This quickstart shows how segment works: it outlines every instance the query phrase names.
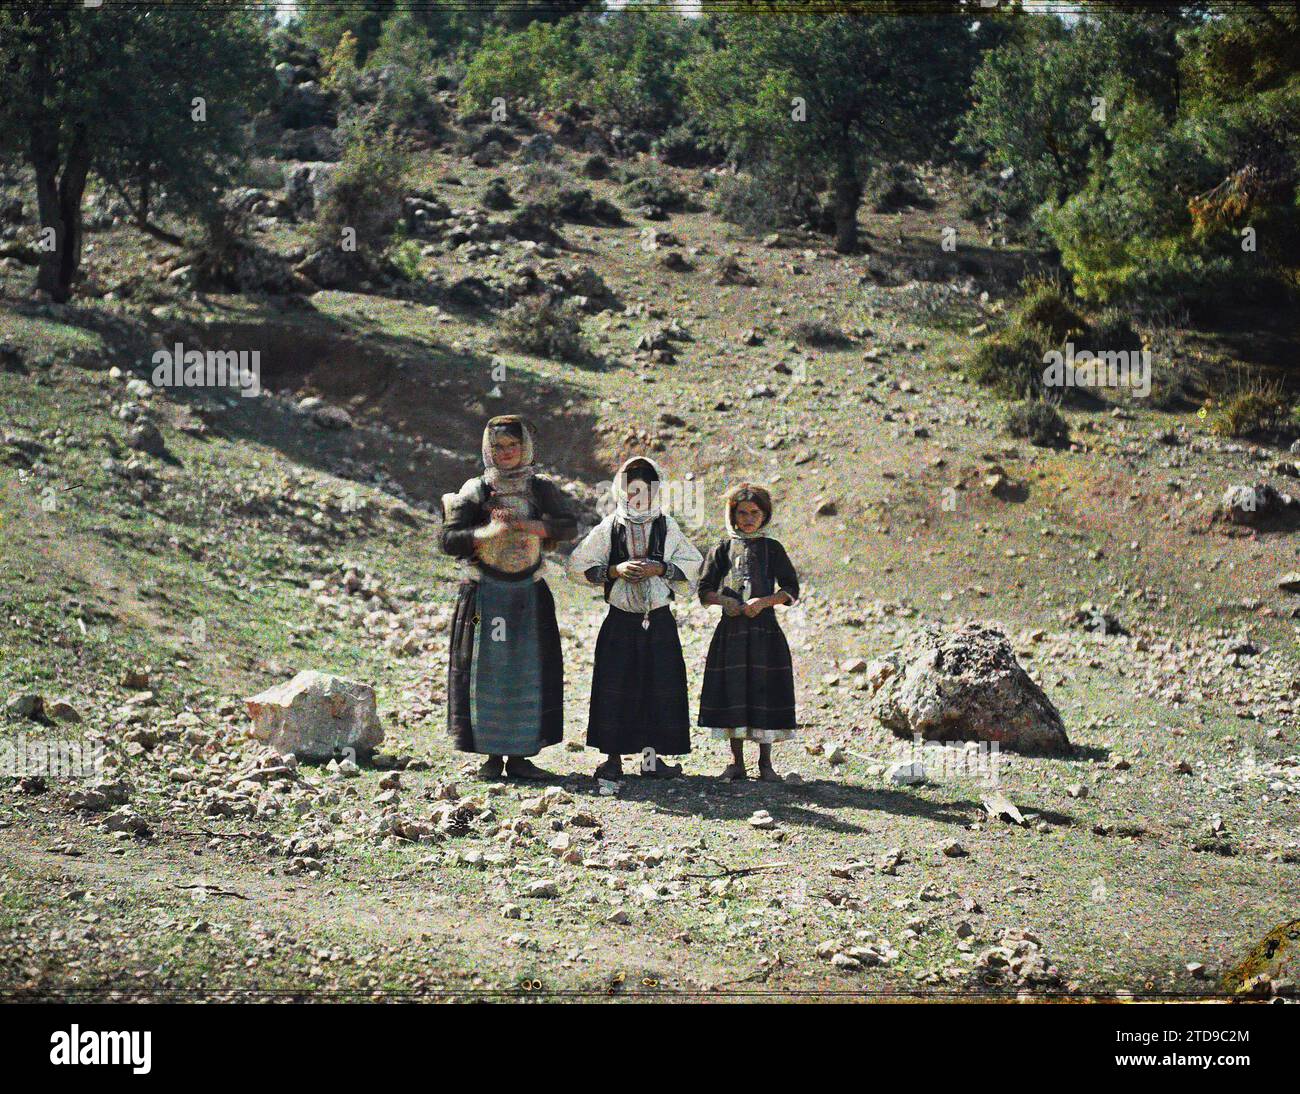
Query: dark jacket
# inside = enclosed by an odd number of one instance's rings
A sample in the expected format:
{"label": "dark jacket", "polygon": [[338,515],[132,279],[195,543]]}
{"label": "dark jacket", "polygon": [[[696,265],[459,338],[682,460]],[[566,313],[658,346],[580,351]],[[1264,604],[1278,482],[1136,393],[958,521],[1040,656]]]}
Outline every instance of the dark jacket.
{"label": "dark jacket", "polygon": [[[459,559],[473,559],[476,546],[475,530],[490,522],[493,492],[482,477],[469,480],[458,494],[445,496],[441,545],[444,552]],[[549,479],[536,475],[530,481],[531,503],[530,519],[541,520],[546,527],[547,537],[542,542],[543,551],[553,549],[557,543],[577,538],[578,526],[567,495]]]}

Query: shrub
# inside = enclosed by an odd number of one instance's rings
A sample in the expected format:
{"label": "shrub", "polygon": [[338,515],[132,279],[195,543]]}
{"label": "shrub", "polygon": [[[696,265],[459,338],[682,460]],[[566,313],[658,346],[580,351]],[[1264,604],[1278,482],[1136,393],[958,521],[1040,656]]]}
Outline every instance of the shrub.
{"label": "shrub", "polygon": [[482,201],[484,207],[494,211],[503,211],[514,207],[515,203],[510,193],[506,179],[499,177],[493,177],[484,187]]}
{"label": "shrub", "polygon": [[605,118],[629,130],[639,129],[662,133],[680,119],[685,96],[681,68],[698,44],[696,20],[682,19],[676,11],[640,11],[642,5],[628,4],[614,18],[594,16],[585,20],[579,46],[585,67],[590,71],[589,82],[577,95]]}
{"label": "shrub", "polygon": [[319,208],[314,231],[317,245],[324,248],[339,248],[345,228],[355,230],[357,249],[362,256],[381,253],[400,218],[409,158],[407,148],[391,130],[382,132],[365,125],[355,125],[349,130],[341,162],[331,178],[331,189]]}
{"label": "shrub", "polygon": [[523,189],[535,207],[533,215],[549,221],[563,220],[573,222],[613,224],[623,224],[622,211],[610,201],[596,197],[565,169],[547,164],[531,164],[523,171]]}
{"label": "shrub", "polygon": [[549,297],[532,297],[520,301],[505,313],[502,324],[506,344],[525,352],[560,360],[574,362],[583,360],[589,355],[579,322],[572,309]]}
{"label": "shrub", "polygon": [[773,172],[724,176],[718,183],[713,202],[714,209],[719,217],[755,235],[762,235],[781,228],[796,227],[808,221],[817,221],[820,217],[820,205],[815,194],[808,190],[804,184],[794,179],[785,179]]}
{"label": "shrub", "polygon": [[935,203],[927,195],[913,171],[901,164],[891,164],[875,168],[868,178],[865,190],[866,200],[875,213],[897,212],[905,208],[931,209]]}
{"label": "shrub", "polygon": [[400,277],[409,282],[416,282],[422,280],[421,261],[421,250],[419,245],[413,240],[408,239],[399,244],[390,251],[389,256],[392,267]]}
{"label": "shrub", "polygon": [[1127,312],[1120,308],[1106,308],[1093,322],[1089,323],[1084,339],[1087,348],[1095,353],[1107,351],[1137,351],[1143,348],[1142,339],[1135,329]]}
{"label": "shrub", "polygon": [[812,347],[821,348],[831,348],[845,345],[850,341],[840,328],[821,320],[806,320],[794,324],[793,334],[799,340]]}
{"label": "shrub", "polygon": [[1045,326],[1013,324],[1005,330],[981,342],[966,364],[966,374],[977,383],[994,388],[1005,395],[1024,398],[1039,396],[1043,388],[1044,355],[1060,343]]}
{"label": "shrub", "polygon": [[698,167],[719,162],[722,150],[703,130],[697,122],[690,121],[667,129],[653,144],[653,152],[661,162],[675,167]]}
{"label": "shrub", "polygon": [[692,207],[687,193],[677,186],[670,176],[651,161],[645,165],[624,171],[624,182],[619,195],[632,205],[655,205],[664,210],[684,210]]}
{"label": "shrub", "polygon": [[1059,281],[1048,276],[1028,280],[1022,287],[1022,296],[1011,312],[1012,324],[1024,328],[1042,327],[1049,332],[1055,345],[1072,339],[1076,340],[1088,330],[1085,320],[1069,301],[1067,292]]}
{"label": "shrub", "polygon": [[241,184],[263,190],[278,190],[284,186],[287,172],[284,164],[272,159],[250,159],[246,164],[242,173]]}
{"label": "shrub", "polygon": [[1028,439],[1032,444],[1042,447],[1062,448],[1069,444],[1069,432],[1068,425],[1053,403],[1041,399],[1028,399],[1015,405],[1008,410],[1005,421],[1005,427],[1012,436]]}
{"label": "shrub", "polygon": [[1277,381],[1251,376],[1241,381],[1226,395],[1213,412],[1210,423],[1211,431],[1220,436],[1239,438],[1287,425],[1289,406],[1281,384]]}
{"label": "shrub", "polygon": [[591,70],[579,50],[578,25],[572,21],[552,23],[535,20],[517,34],[502,25],[494,28],[475,51],[460,85],[461,107],[466,110],[487,109],[496,96],[512,99],[528,98],[555,107],[563,104],[588,82]]}
{"label": "shrub", "polygon": [[1020,191],[981,177],[969,179],[959,207],[963,219],[974,221],[993,219],[999,222],[1004,229],[1014,235],[1020,235],[1020,226],[1027,221],[1032,210],[1023,199]]}

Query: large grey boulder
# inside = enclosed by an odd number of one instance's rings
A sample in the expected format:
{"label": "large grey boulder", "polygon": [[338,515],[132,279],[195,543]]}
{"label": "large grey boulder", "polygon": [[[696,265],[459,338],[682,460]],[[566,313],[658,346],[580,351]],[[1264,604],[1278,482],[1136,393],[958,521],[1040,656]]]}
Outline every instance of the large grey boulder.
{"label": "large grey boulder", "polygon": [[285,202],[291,212],[298,220],[303,222],[311,220],[327,198],[333,183],[333,177],[337,171],[337,165],[329,162],[307,162],[296,165],[289,174],[285,183]]}
{"label": "large grey boulder", "polygon": [[1295,504],[1291,496],[1280,492],[1265,481],[1249,485],[1238,484],[1228,487],[1221,500],[1219,513],[1231,523],[1252,527],[1259,527],[1276,521]]}
{"label": "large grey boulder", "polygon": [[970,622],[947,632],[927,628],[912,635],[901,649],[885,659],[893,671],[877,673],[880,683],[871,703],[872,712],[884,726],[900,736],[920,735],[925,740],[973,740],[999,743],[999,747],[1028,752],[1063,753],[1071,748],[1061,716],[1039,686],[1019,666],[1007,637],[998,630]]}
{"label": "large grey boulder", "polygon": [[317,671],[303,671],[288,681],[246,700],[247,708],[253,723],[249,735],[285,754],[292,753],[300,759],[324,761],[351,750],[359,757],[368,756],[383,740],[384,732],[377,715],[375,692],[371,686]]}

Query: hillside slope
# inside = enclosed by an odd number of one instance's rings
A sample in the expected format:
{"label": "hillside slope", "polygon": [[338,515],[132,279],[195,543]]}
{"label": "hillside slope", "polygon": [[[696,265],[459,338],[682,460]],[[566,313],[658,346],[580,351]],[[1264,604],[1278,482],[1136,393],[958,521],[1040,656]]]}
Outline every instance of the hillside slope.
{"label": "hillside slope", "polygon": [[[1077,443],[1068,451],[1041,450],[1002,435],[1001,407],[954,369],[1030,257],[1001,249],[960,217],[950,179],[929,177],[935,208],[864,218],[871,254],[841,257],[810,238],[742,238],[705,210],[610,225],[565,223],[555,246],[497,236],[476,197],[491,176],[521,184],[516,160],[490,169],[436,150],[421,165],[421,199],[474,210],[464,241],[442,235],[419,260],[435,302],[336,289],[287,299],[192,293],[166,271],[170,250],[116,228],[95,234],[87,279],[100,285],[159,266],[133,295],[51,306],[25,297],[26,269],[9,263],[0,308],[2,439],[0,443],[0,696],[66,697],[83,720],[41,727],[10,712],[3,732],[102,736],[131,791],[134,833],[106,831],[103,814],[74,809],[67,784],[0,779],[0,991],[21,994],[475,994],[540,983],[539,992],[1207,991],[1272,927],[1295,916],[1298,866],[1295,638],[1292,602],[1275,584],[1297,555],[1287,532],[1242,533],[1214,519],[1224,488],[1274,476],[1283,454],[1213,439],[1196,416],[1131,403],[1068,413]],[[552,569],[567,659],[567,746],[542,755],[560,790],[477,784],[444,737],[445,664],[456,569],[438,552],[437,498],[476,472],[482,421],[505,410],[527,413],[539,426],[539,458],[592,515],[604,481],[625,455],[650,450],[701,505],[682,518],[701,548],[721,532],[720,493],[740,478],[770,483],[778,505],[775,526],[807,585],[802,603],[782,615],[794,652],[804,736],[777,756],[800,785],[719,784],[722,748],[699,730],[683,781],[597,793],[581,743],[599,598]],[[882,770],[906,749],[868,716],[869,691],[849,662],[885,653],[920,625],[968,619],[998,625],[1062,712],[1077,753],[1065,760],[1002,755],[1000,787],[1029,816],[1023,828],[987,818],[975,779],[937,770],[922,787],[890,786]],[[318,767],[284,771],[245,739],[242,699],[307,667],[373,683],[389,736],[384,763],[350,778]],[[582,313],[592,359],[579,365],[518,353],[503,343],[497,286],[533,279],[606,288]],[[264,397],[148,387],[150,352],[175,344],[261,351]],[[714,615],[685,603],[678,608],[694,704]],[[462,836],[434,833],[430,816],[452,794],[474,801],[479,816]],[[167,451],[158,457],[128,447],[140,415],[157,420]],[[263,240],[287,254],[301,245],[301,225],[268,218]],[[1127,635],[1087,633],[1085,603],[1114,616]],[[308,396],[349,413],[349,428],[316,425]],[[972,242],[951,263],[938,244],[945,225]],[[810,346],[801,322],[839,329],[830,345]],[[670,173],[705,206],[704,174]],[[590,181],[594,197],[622,201],[616,182]],[[770,830],[747,823],[762,808],[777,822]],[[464,302],[466,278],[488,303]]]}

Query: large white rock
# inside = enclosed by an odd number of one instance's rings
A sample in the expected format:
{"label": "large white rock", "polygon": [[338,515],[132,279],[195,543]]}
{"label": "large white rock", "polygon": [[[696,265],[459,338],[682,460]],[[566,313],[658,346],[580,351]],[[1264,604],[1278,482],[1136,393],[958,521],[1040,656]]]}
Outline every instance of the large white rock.
{"label": "large white rock", "polygon": [[1061,716],[1044,692],[1021,668],[1005,635],[994,629],[969,622],[945,633],[934,629],[918,630],[890,660],[896,671],[886,676],[870,707],[882,725],[901,736],[919,736],[927,740],[968,740],[997,742],[1000,747],[1040,753],[1068,753],[1071,748]]}
{"label": "large white rock", "polygon": [[328,760],[349,749],[364,758],[382,742],[384,733],[377,714],[375,692],[370,686],[317,671],[303,671],[290,680],[245,700],[252,723],[250,735],[282,753],[291,753],[305,760]]}

